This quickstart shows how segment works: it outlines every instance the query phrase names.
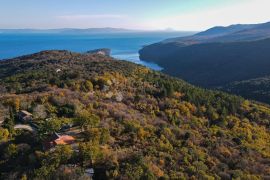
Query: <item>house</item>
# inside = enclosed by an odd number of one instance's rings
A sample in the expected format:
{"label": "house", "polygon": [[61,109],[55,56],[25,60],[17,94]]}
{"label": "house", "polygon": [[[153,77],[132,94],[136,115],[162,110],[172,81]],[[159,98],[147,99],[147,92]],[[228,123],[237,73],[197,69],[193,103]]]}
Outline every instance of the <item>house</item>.
{"label": "house", "polygon": [[67,135],[60,135],[57,133],[55,133],[50,137],[43,143],[43,147],[45,150],[50,149],[58,145],[70,145],[74,143],[75,143],[75,138],[71,136]]}
{"label": "house", "polygon": [[73,127],[74,127],[74,124],[70,123],[72,124],[66,124],[62,126],[60,130],[61,132],[68,131]]}
{"label": "house", "polygon": [[28,122],[32,120],[33,115],[30,113],[24,110],[20,110],[22,111],[19,111],[18,116],[19,120],[23,122]]}
{"label": "house", "polygon": [[85,175],[91,178],[94,176],[94,169],[93,168],[89,168],[85,170]]}

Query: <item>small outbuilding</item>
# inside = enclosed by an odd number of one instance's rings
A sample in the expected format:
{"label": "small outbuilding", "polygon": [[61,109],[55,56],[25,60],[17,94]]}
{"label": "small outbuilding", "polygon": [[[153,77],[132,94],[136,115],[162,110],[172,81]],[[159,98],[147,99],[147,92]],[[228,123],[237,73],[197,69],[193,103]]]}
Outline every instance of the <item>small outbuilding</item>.
{"label": "small outbuilding", "polygon": [[22,111],[19,111],[18,116],[19,120],[23,122],[28,122],[32,120],[33,119],[33,115],[29,112],[24,110],[20,110]]}

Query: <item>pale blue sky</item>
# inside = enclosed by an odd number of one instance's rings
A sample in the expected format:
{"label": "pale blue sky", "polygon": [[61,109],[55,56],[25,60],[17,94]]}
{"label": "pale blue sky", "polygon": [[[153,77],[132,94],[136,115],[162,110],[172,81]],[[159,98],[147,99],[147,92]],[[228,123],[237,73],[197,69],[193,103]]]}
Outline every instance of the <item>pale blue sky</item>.
{"label": "pale blue sky", "polygon": [[269,0],[0,0],[0,28],[68,28],[66,27],[75,28],[108,27],[138,29],[162,29],[171,28],[179,30],[200,30],[217,25],[226,25],[238,23],[256,23],[270,21],[270,12],[268,9],[270,6]]}

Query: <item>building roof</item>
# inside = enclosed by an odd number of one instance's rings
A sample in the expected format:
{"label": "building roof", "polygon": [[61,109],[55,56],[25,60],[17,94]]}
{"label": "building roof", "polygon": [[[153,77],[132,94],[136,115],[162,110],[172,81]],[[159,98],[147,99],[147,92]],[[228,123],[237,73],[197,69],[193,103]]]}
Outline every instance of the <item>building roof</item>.
{"label": "building roof", "polygon": [[65,135],[61,136],[53,142],[57,145],[63,145],[70,144],[74,143],[75,139],[74,137],[68,135]]}
{"label": "building roof", "polygon": [[31,116],[33,115],[29,112],[24,110],[21,110],[20,113],[22,113],[22,114],[27,116]]}
{"label": "building roof", "polygon": [[43,147],[44,149],[48,149],[52,148],[57,145],[69,145],[74,144],[75,140],[75,138],[71,136],[67,135],[60,135],[57,133],[55,133],[51,135],[48,139],[43,142]]}

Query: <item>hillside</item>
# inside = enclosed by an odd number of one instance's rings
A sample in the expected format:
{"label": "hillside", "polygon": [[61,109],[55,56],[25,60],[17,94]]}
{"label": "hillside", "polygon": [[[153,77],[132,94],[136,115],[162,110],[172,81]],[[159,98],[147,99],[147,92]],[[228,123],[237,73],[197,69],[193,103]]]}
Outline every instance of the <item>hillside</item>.
{"label": "hillside", "polygon": [[249,24],[244,25],[240,24],[235,24],[237,25],[231,25],[227,27],[219,26],[214,27],[202,32],[197,33],[196,36],[210,36],[214,37],[222,36],[233,33],[254,28],[258,25],[254,24],[247,25]]}
{"label": "hillside", "polygon": [[106,56],[95,54],[82,54],[66,51],[44,51],[39,53],[8,60],[0,61],[0,122],[4,121],[0,130],[0,179],[89,179],[92,174],[94,179],[256,179],[269,178],[270,168],[270,121],[270,107],[245,100],[239,97],[220,92],[198,88],[183,81],[126,61],[118,61]]}
{"label": "hillside", "polygon": [[[140,58],[144,60],[154,62],[164,68],[164,72],[171,75],[182,78],[191,83],[209,88],[215,88],[220,86],[224,86],[230,83],[267,76],[270,73],[269,68],[270,63],[269,59],[270,55],[269,51],[270,39],[270,23],[263,23],[265,24],[249,25],[234,25],[227,27],[215,27],[200,33],[188,37],[169,39],[162,42],[147,46],[140,50]],[[252,95],[240,94],[249,98],[253,96]]]}
{"label": "hillside", "polygon": [[[177,44],[181,46],[183,45],[185,46],[195,44],[197,44],[215,42],[226,42],[247,41],[258,40],[268,38],[270,37],[269,31],[270,27],[270,22],[266,22],[268,23],[256,24],[243,24],[231,25],[226,27],[220,26],[214,27],[198,33],[193,35],[184,37],[167,39],[159,43],[156,43],[156,45],[161,44]],[[147,46],[149,47],[154,47],[155,44],[151,45]]]}
{"label": "hillside", "polygon": [[253,79],[251,79],[240,81],[233,82],[218,88],[218,89],[235,94],[241,95],[247,98],[252,99],[256,99],[256,100],[270,104],[270,77],[268,76],[264,76],[266,77],[261,77]]}
{"label": "hillside", "polygon": [[158,59],[156,62],[162,67],[164,67],[164,72],[185,79],[191,83],[205,87],[215,87],[227,84],[231,82],[261,77],[269,74],[270,60],[269,62],[270,52],[270,38],[265,40],[248,42],[218,43],[201,44],[184,47],[168,55],[166,59]]}
{"label": "hillside", "polygon": [[[140,50],[140,56],[142,60],[157,62],[162,61],[166,61],[169,55],[175,53],[181,49],[181,48],[189,46],[198,44],[217,43],[221,43],[228,42],[226,43],[238,42],[242,42],[242,41],[246,42],[260,40],[270,38],[270,22],[261,24],[243,25],[233,25],[226,27],[214,27],[202,32],[195,34],[195,35],[177,38],[173,38],[162,41],[154,44],[148,45],[144,47]],[[188,61],[188,59],[185,60]]]}

